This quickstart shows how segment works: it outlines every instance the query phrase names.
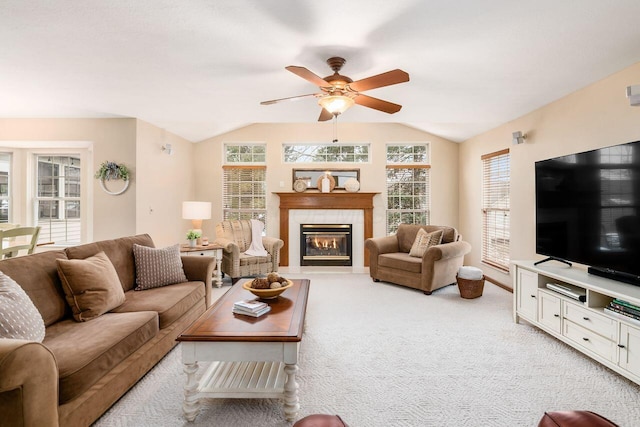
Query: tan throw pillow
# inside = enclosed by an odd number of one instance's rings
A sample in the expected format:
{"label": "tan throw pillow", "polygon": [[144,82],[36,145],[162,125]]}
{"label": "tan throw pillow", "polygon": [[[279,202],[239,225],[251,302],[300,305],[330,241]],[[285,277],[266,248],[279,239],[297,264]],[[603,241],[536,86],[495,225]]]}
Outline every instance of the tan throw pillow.
{"label": "tan throw pillow", "polygon": [[417,234],[414,242],[410,250],[409,255],[415,257],[422,257],[427,249],[432,246],[440,244],[442,239],[443,234],[443,230],[439,230],[429,233],[424,230],[425,229],[420,229]]}
{"label": "tan throw pillow", "polygon": [[8,338],[42,342],[45,336],[45,325],[42,316],[22,287],[16,283],[13,279],[1,272],[0,273],[0,338]]}
{"label": "tan throw pillow", "polygon": [[133,248],[136,270],[136,285],[135,290],[143,290],[150,289],[187,281],[180,256],[179,244],[160,249],[134,244]]}
{"label": "tan throw pillow", "polygon": [[125,295],[115,268],[105,253],[102,251],[86,259],[57,259],[58,274],[61,280],[67,302],[72,309],[74,319],[81,322],[93,319],[121,305],[125,300]]}

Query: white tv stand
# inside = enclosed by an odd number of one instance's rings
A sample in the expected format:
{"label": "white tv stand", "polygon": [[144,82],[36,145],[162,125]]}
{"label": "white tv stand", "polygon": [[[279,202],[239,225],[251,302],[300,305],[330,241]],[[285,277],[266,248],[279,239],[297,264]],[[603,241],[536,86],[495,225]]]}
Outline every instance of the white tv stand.
{"label": "white tv stand", "polygon": [[[514,261],[512,269],[514,281],[514,321],[518,324],[521,318],[634,382],[640,385],[640,322],[630,319],[614,317],[604,312],[604,308],[616,297],[640,307],[640,287],[592,275],[585,270],[552,262],[542,265],[535,266],[533,261]],[[586,293],[586,301],[582,302],[546,288],[547,283],[576,286]]]}

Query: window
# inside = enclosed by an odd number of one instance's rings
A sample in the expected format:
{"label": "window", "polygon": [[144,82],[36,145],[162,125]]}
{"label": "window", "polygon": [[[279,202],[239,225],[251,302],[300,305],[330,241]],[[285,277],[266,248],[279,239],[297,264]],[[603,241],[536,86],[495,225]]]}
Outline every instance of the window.
{"label": "window", "polygon": [[483,164],[483,186],[482,209],[483,222],[482,229],[482,262],[486,263],[499,269],[509,271],[510,235],[510,162],[509,149],[487,154],[481,157]]}
{"label": "window", "polygon": [[327,163],[331,162],[338,163],[365,163],[369,162],[369,144],[283,144],[284,163]]}
{"label": "window", "polygon": [[266,167],[262,166],[250,167],[252,166],[224,166],[223,212],[223,216],[225,220],[238,219],[257,219],[266,224]]}
{"label": "window", "polygon": [[410,144],[389,144],[386,148],[387,164],[386,168],[387,190],[387,205],[386,218],[387,234],[395,233],[400,223],[424,224],[430,224],[430,185],[429,180],[430,176],[429,153],[428,143],[412,143]]}
{"label": "window", "polygon": [[225,159],[227,164],[223,166],[223,216],[224,220],[245,219],[256,219],[262,221],[266,225],[266,168],[264,164],[266,160],[266,146],[262,144],[225,144]]}
{"label": "window", "polygon": [[11,204],[10,196],[11,178],[11,160],[12,158],[10,153],[0,153],[0,223],[8,223]]}
{"label": "window", "polygon": [[259,163],[264,164],[266,161],[266,146],[263,144],[225,144],[225,163],[241,163],[245,164],[254,163]]}
{"label": "window", "polygon": [[58,244],[76,244],[81,242],[81,221],[80,217],[81,209],[80,203],[81,191],[81,171],[80,156],[48,155],[36,155],[36,190],[35,195],[36,225],[41,227],[39,238],[39,242],[54,242]]}

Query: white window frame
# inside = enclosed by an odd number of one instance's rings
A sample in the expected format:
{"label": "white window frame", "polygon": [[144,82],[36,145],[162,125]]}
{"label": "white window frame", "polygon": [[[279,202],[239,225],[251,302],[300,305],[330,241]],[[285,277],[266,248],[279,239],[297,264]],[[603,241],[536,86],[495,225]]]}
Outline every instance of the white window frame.
{"label": "white window frame", "polygon": [[[81,207],[81,242],[93,241],[93,141],[40,141],[36,140],[20,141],[5,140],[0,142],[0,151],[12,154],[12,178],[10,184],[10,192],[11,196],[10,213],[11,222],[20,224],[24,226],[31,226],[35,224],[37,218],[34,201],[35,193],[35,174],[36,170],[35,155],[80,155],[82,168],[81,179],[81,195],[80,199]],[[60,242],[56,242],[46,248],[68,246]]]}
{"label": "white window frame", "polygon": [[[263,234],[266,232],[267,216],[267,203],[268,199],[267,194],[266,160],[267,154],[267,144],[263,142],[229,142],[222,145],[223,152],[222,157],[224,160],[222,168],[223,168],[222,190],[223,210],[222,215],[224,220],[231,219],[257,219],[261,221],[266,225]],[[228,198],[234,196],[227,193],[227,174],[229,169],[248,169],[263,170],[265,176],[263,184],[264,186],[264,209],[235,209],[227,206]],[[239,146],[250,147],[260,146],[264,148],[264,161],[229,161],[228,150],[230,146],[237,147]]]}
{"label": "white window frame", "polygon": [[[222,156],[224,165],[266,165],[267,147],[266,142],[259,142],[225,142],[223,145],[223,151]],[[248,161],[232,161],[229,157],[228,147],[245,147],[253,149],[258,146],[262,147],[264,152],[264,161],[256,161],[255,158],[256,154],[252,152],[252,160]]]}
{"label": "white window frame", "polygon": [[[330,163],[359,165],[371,163],[371,144],[362,142],[342,143],[309,142],[289,142],[282,144],[281,157],[283,164],[293,164],[297,165],[304,164],[313,164],[313,165]],[[301,161],[293,161],[287,160],[285,153],[287,147],[305,147],[311,149],[317,149],[329,147],[332,148],[340,149],[344,147],[366,147],[367,151],[366,160],[362,161],[343,161],[339,159],[324,159]],[[315,156],[318,154],[308,153],[309,156]]]}
{"label": "white window frame", "polygon": [[[385,225],[387,234],[393,234],[398,229],[390,224],[390,215],[399,214],[405,218],[412,217],[411,223],[415,223],[416,214],[425,217],[425,226],[430,223],[431,180],[430,177],[430,170],[431,166],[430,161],[431,155],[430,151],[431,147],[430,143],[426,141],[415,141],[411,142],[395,142],[385,144],[385,176],[387,176],[389,169],[425,169],[426,173],[426,200],[424,201],[426,208],[422,209],[389,209],[389,187],[392,183],[388,182],[385,194]],[[426,146],[425,152],[426,158],[416,162],[414,158],[410,161],[390,161],[388,156],[389,154],[389,148],[396,146]],[[400,222],[405,222],[403,218]]]}
{"label": "white window frame", "polygon": [[[481,156],[482,164],[482,209],[481,262],[508,273],[510,260],[510,159],[509,148]],[[505,175],[507,186],[504,185]]]}
{"label": "white window frame", "polygon": [[11,151],[0,150],[0,155],[5,155],[9,157],[8,162],[8,182],[7,195],[5,196],[0,195],[0,204],[3,200],[7,201],[8,210],[7,215],[7,219],[6,223],[13,223],[13,202],[12,198],[13,194],[14,178],[14,165],[13,167],[14,156]]}
{"label": "white window frame", "polygon": [[[82,200],[83,183],[82,176],[83,169],[87,165],[83,165],[81,153],[75,152],[76,153],[56,154],[45,153],[39,154],[33,154],[34,173],[33,178],[34,187],[33,190],[33,209],[34,225],[41,227],[38,243],[54,242],[58,245],[66,246],[69,245],[76,245],[82,243],[82,222],[81,218],[83,209]],[[80,196],[70,196],[64,193],[64,189],[66,181],[66,174],[61,171],[68,165],[58,164],[61,170],[58,174],[59,188],[60,194],[56,196],[40,196],[38,193],[38,182],[37,178],[39,174],[38,165],[39,160],[46,157],[61,158],[78,158],[80,164],[78,165],[80,181]],[[39,209],[40,203],[45,201],[58,202],[58,218],[54,219],[39,219]],[[66,204],[69,202],[78,202],[80,205],[80,218],[66,218]],[[47,231],[54,227],[49,226],[53,223],[61,224],[57,228],[64,228],[64,232],[66,239],[53,238]],[[78,227],[78,239],[69,239],[70,235],[74,231],[75,227]]]}

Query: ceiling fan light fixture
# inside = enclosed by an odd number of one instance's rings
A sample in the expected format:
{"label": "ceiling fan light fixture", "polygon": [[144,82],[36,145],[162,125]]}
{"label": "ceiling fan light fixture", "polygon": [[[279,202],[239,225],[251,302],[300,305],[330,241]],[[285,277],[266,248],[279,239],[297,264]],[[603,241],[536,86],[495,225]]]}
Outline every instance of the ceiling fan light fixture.
{"label": "ceiling fan light fixture", "polygon": [[350,97],[342,95],[326,95],[328,96],[321,97],[318,102],[320,106],[332,114],[337,115],[341,114],[349,108],[355,104],[354,100]]}

